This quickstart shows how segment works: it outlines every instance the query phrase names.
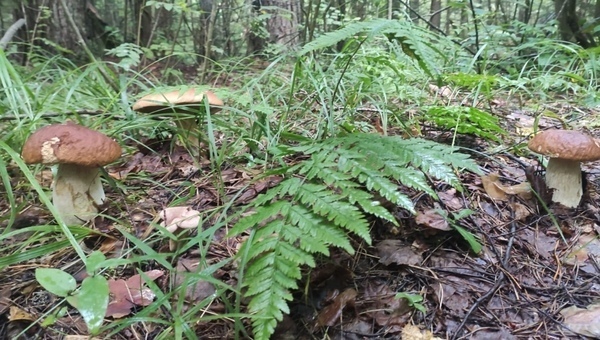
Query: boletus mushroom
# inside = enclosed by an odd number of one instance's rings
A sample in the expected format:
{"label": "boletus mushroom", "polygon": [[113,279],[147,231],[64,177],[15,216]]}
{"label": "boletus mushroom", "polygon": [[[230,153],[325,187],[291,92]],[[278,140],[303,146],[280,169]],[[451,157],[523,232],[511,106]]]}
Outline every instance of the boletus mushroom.
{"label": "boletus mushroom", "polygon": [[578,206],[583,195],[582,180],[582,175],[580,163],[584,161],[592,161],[600,159],[600,142],[587,134],[578,131],[553,129],[540,132],[531,139],[528,145],[529,149],[535,152],[549,157],[546,172],[545,180],[548,188],[553,190],[553,195],[552,200],[569,208],[574,208]]}
{"label": "boletus mushroom", "polygon": [[173,91],[155,93],[144,96],[134,103],[132,109],[138,112],[156,114],[175,114],[175,122],[180,131],[187,135],[182,136],[193,146],[197,149],[201,146],[197,137],[198,131],[197,116],[198,112],[204,108],[204,101],[207,100],[210,107],[211,114],[218,112],[223,105],[223,101],[210,91],[204,91],[197,88],[190,88],[184,91],[177,90]]}
{"label": "boletus mushroom", "polygon": [[22,158],[26,164],[40,164],[51,165],[58,164],[58,169],[52,185],[52,194],[53,202],[64,222],[69,225],[82,224],[94,218],[98,212],[98,207],[104,203],[105,196],[100,177],[99,171],[101,167],[118,159],[121,155],[121,148],[118,143],[101,133],[73,123],[68,122],[64,124],[49,125],[38,130],[29,136],[22,149]]}

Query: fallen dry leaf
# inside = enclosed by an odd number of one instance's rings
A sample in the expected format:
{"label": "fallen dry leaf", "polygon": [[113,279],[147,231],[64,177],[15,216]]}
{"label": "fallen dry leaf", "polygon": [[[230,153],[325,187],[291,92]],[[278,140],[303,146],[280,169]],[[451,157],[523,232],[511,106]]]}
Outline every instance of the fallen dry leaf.
{"label": "fallen dry leaf", "polygon": [[520,203],[516,202],[512,202],[510,205],[513,210],[515,219],[518,221],[523,221],[528,217],[532,214],[531,213],[530,209],[526,206]]}
{"label": "fallen dry leaf", "polygon": [[445,206],[451,210],[459,210],[463,208],[463,203],[462,203],[460,198],[456,195],[457,190],[453,188],[450,189],[442,192],[437,193],[439,197],[442,202],[443,202]]}
{"label": "fallen dry leaf", "polygon": [[510,186],[506,186],[501,183],[499,179],[499,175],[496,173],[491,173],[487,175],[481,176],[481,181],[485,191],[490,198],[497,200],[504,201],[508,199],[508,195],[518,195],[524,199],[528,199],[532,197],[530,185],[526,182],[520,183],[516,185]]}
{"label": "fallen dry leaf", "polygon": [[365,301],[372,301],[372,308],[364,314],[371,316],[377,325],[385,327],[388,334],[400,333],[410,318],[414,309],[408,305],[408,299],[400,299],[394,298],[397,292],[391,289],[387,284],[381,283],[368,283],[364,290],[363,295]]}
{"label": "fallen dry leaf", "polygon": [[198,267],[200,263],[200,258],[186,258],[182,257],[178,259],[174,281],[174,285],[179,286],[186,285],[185,297],[186,301],[193,304],[199,302],[212,295],[216,292],[216,290],[213,284],[205,280],[199,279],[189,279],[188,277],[199,271]]}
{"label": "fallen dry leaf", "polygon": [[490,173],[489,175],[485,175],[481,176],[481,179],[483,187],[488,196],[493,199],[503,201],[507,200],[507,194],[502,188],[501,184],[499,182],[499,175],[495,173]]}
{"label": "fallen dry leaf", "polygon": [[419,327],[415,325],[407,324],[402,330],[402,339],[419,340],[442,340],[441,338],[435,337],[431,331],[425,330],[421,331]]}
{"label": "fallen dry leaf", "polygon": [[377,247],[379,258],[380,256],[379,262],[385,265],[395,264],[402,265],[418,265],[423,261],[422,254],[415,250],[409,245],[400,240],[385,240],[377,244],[376,249]]}
{"label": "fallen dry leaf", "polygon": [[600,304],[593,304],[583,308],[573,306],[563,309],[560,313],[563,315],[564,319],[563,323],[571,330],[578,334],[594,338],[600,338]]}
{"label": "fallen dry leaf", "polygon": [[338,319],[340,319],[344,309],[348,306],[354,308],[356,298],[357,294],[356,290],[349,288],[340,294],[336,296],[333,302],[329,305],[322,309],[319,314],[317,320],[317,325],[320,327],[325,327],[323,326],[331,327],[335,325]]}
{"label": "fallen dry leaf", "polygon": [[594,273],[596,269],[589,261],[590,257],[596,258],[600,258],[600,241],[597,236],[590,234],[582,234],[578,239],[576,244],[573,246],[572,251],[565,256],[562,261],[564,264],[573,265],[578,265],[580,269],[586,272]]}
{"label": "fallen dry leaf", "polygon": [[449,231],[452,229],[444,217],[442,216],[436,211],[438,209],[430,209],[425,211],[418,211],[415,220],[417,224],[425,226],[434,229],[445,231]]}
{"label": "fallen dry leaf", "polygon": [[[146,306],[152,303],[155,297],[154,293],[148,288],[144,287],[144,283],[140,273],[131,277],[126,281],[121,279],[117,280],[108,280],[110,294],[111,298],[106,313],[106,317],[121,318],[131,313],[131,308],[135,306]],[[164,272],[160,270],[152,270],[145,273],[151,281],[163,276]]]}
{"label": "fallen dry leaf", "polygon": [[28,321],[32,321],[37,319],[32,315],[24,310],[16,306],[11,306],[10,309],[9,317],[9,321],[24,321],[22,320]]}
{"label": "fallen dry leaf", "polygon": [[0,315],[5,313],[10,306],[11,304],[11,299],[10,301],[11,295],[11,288],[8,284],[0,289]]}

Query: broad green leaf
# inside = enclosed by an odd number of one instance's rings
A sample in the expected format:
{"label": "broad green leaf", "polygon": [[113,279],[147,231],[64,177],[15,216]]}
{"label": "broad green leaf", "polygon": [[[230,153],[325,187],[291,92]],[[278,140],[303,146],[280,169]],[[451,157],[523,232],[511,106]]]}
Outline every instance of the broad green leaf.
{"label": "broad green leaf", "polygon": [[38,268],[35,272],[36,279],[45,289],[54,294],[58,296],[65,297],[69,295],[73,291],[76,289],[76,282],[73,276],[59,269],[49,268]]}
{"label": "broad green leaf", "polygon": [[89,255],[86,265],[86,270],[89,275],[92,276],[100,269],[99,265],[106,260],[106,259],[105,255],[101,252],[99,251],[95,251]]}
{"label": "broad green leaf", "polygon": [[481,244],[480,244],[475,236],[470,232],[464,228],[454,223],[453,222],[453,226],[469,244],[471,248],[475,254],[479,254],[481,252],[482,248]]}
{"label": "broad green leaf", "polygon": [[76,306],[86,323],[91,334],[93,335],[97,334],[103,322],[106,312],[109,300],[109,288],[107,280],[101,276],[94,276],[92,277],[88,277],[83,281],[80,289],[76,296],[77,299]]}

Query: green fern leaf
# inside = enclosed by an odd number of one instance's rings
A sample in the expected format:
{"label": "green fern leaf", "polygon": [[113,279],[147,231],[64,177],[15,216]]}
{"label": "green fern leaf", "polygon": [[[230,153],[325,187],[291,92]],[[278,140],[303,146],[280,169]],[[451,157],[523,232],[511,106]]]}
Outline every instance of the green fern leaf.
{"label": "green fern leaf", "polygon": [[373,24],[370,22],[357,22],[346,26],[333,32],[329,32],[318,37],[305,45],[299,53],[300,55],[304,55],[311,52],[332,46],[336,44],[341,41],[348,39],[364,31],[368,27]]}
{"label": "green fern leaf", "polygon": [[435,198],[435,191],[428,186],[427,175],[460,188],[460,182],[456,173],[457,169],[479,172],[477,165],[466,155],[459,153],[457,149],[433,142],[417,139],[405,139],[368,134],[352,134],[342,137],[332,138],[316,143],[309,143],[287,148],[287,152],[305,154],[308,158],[280,171],[289,178],[256,199],[249,207],[255,211],[251,214],[240,218],[229,233],[235,236],[250,228],[250,236],[239,253],[246,256],[240,260],[249,263],[241,277],[246,296],[251,298],[247,309],[253,316],[253,331],[256,339],[268,339],[273,332],[277,322],[290,310],[287,304],[292,298],[290,291],[297,288],[303,266],[315,267],[315,254],[329,255],[329,247],[339,247],[352,254],[354,250],[350,241],[349,232],[371,243],[367,213],[396,224],[395,217],[374,198],[373,192],[401,207],[414,212],[413,204],[409,197],[399,190],[399,184],[427,193]]}
{"label": "green fern leaf", "polygon": [[[294,206],[290,212],[290,221],[296,226],[304,232],[304,236],[300,240],[300,248],[313,253],[320,253],[327,256],[329,255],[329,247],[334,245],[343,249],[352,254],[355,252],[348,239],[348,235],[323,218],[313,213],[307,208],[300,206]],[[351,226],[347,229],[357,229],[359,233],[363,234],[364,224],[357,226]]]}

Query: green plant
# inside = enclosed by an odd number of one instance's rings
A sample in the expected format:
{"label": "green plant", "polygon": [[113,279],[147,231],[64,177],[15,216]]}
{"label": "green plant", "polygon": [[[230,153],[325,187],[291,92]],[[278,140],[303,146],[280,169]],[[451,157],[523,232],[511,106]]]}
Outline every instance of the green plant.
{"label": "green plant", "polygon": [[502,139],[498,136],[505,136],[507,132],[499,126],[499,119],[486,112],[473,107],[451,106],[433,106],[426,109],[424,117],[425,121],[430,121],[443,128],[453,130],[458,133],[463,134],[472,134],[488,140],[499,142]]}
{"label": "green plant", "polygon": [[253,317],[253,330],[256,339],[267,339],[274,331],[276,323],[289,311],[287,304],[292,298],[290,290],[297,288],[297,282],[301,277],[302,266],[315,267],[315,254],[329,255],[329,247],[339,247],[350,253],[354,253],[349,233],[354,234],[367,243],[371,243],[369,214],[397,225],[395,218],[375,197],[373,191],[389,202],[414,213],[413,204],[409,197],[398,189],[398,183],[436,197],[434,190],[429,186],[427,176],[435,177],[460,189],[460,183],[454,169],[479,172],[478,166],[466,155],[458,153],[457,149],[421,139],[406,139],[369,134],[351,134],[343,137],[332,138],[317,142],[309,142],[293,147],[281,147],[275,150],[278,157],[286,155],[299,154],[308,158],[295,165],[277,170],[288,178],[256,199],[248,207],[253,213],[240,219],[231,230],[230,235],[238,235],[250,229],[250,236],[241,250],[240,281],[246,297],[251,298],[248,308]]}
{"label": "green plant", "polygon": [[469,216],[475,212],[469,209],[464,209],[455,213],[450,214],[446,211],[441,209],[437,209],[436,212],[446,220],[463,238],[469,245],[471,249],[475,254],[479,254],[482,250],[482,246],[479,242],[477,237],[465,228],[459,225],[459,220]]}
{"label": "green plant", "polygon": [[412,307],[417,310],[423,313],[426,313],[427,311],[426,307],[421,303],[423,301],[423,297],[421,295],[408,293],[404,292],[400,292],[395,295],[394,299],[406,299],[410,307]]}
{"label": "green plant", "polygon": [[390,42],[398,45],[406,56],[417,62],[418,66],[430,77],[435,77],[439,74],[441,65],[445,65],[448,61],[446,53],[438,47],[440,44],[439,39],[445,39],[436,35],[425,29],[417,26],[408,21],[404,21],[380,19],[351,23],[346,26],[338,30],[324,34],[305,45],[300,53],[302,55],[333,46],[339,42],[349,39],[360,44],[346,43],[356,51],[363,42],[374,38],[380,36],[386,37]]}
{"label": "green plant", "polygon": [[104,319],[109,300],[109,288],[107,280],[102,276],[97,273],[100,269],[100,265],[106,260],[104,255],[98,251],[94,251],[88,258],[86,262],[86,270],[89,276],[84,279],[78,291],[77,286],[75,278],[62,270],[50,268],[38,268],[35,272],[36,280],[48,291],[58,296],[66,298],[67,302],[78,310],[86,323],[91,334],[94,335],[98,334]]}

